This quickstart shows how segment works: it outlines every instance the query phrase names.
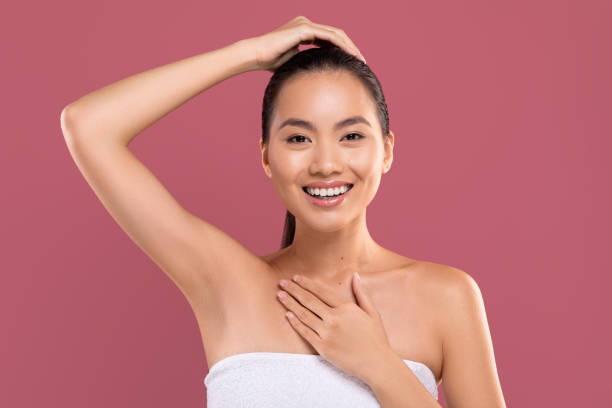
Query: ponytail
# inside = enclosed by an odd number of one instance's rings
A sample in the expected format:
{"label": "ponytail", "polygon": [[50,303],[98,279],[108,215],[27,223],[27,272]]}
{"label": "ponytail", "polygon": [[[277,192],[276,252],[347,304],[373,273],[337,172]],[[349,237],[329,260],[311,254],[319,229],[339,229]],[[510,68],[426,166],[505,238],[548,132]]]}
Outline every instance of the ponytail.
{"label": "ponytail", "polygon": [[286,214],[285,223],[283,231],[281,245],[281,249],[282,249],[292,244],[294,238],[295,230],[295,217],[287,209]]}

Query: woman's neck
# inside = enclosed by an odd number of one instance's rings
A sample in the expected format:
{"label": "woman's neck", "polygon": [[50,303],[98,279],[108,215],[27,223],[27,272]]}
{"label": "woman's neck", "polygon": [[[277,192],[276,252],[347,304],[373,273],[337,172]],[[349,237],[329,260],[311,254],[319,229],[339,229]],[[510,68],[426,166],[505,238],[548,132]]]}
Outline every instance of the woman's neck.
{"label": "woman's neck", "polygon": [[384,250],[380,245],[373,240],[364,222],[344,229],[331,232],[324,232],[303,228],[297,223],[293,243],[283,251],[282,257],[286,266],[290,266],[291,270],[309,277],[318,278],[325,281],[341,280],[355,272],[367,271],[375,268]]}

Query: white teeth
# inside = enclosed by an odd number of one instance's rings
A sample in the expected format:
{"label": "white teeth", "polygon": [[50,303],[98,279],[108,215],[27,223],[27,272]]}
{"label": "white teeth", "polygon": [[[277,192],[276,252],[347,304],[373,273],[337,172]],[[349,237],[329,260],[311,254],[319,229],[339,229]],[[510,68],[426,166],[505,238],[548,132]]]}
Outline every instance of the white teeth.
{"label": "white teeth", "polygon": [[334,196],[339,195],[344,193],[349,189],[349,185],[344,185],[344,186],[333,188],[326,189],[312,188],[306,188],[306,189],[310,195],[317,196],[325,197],[330,196]]}

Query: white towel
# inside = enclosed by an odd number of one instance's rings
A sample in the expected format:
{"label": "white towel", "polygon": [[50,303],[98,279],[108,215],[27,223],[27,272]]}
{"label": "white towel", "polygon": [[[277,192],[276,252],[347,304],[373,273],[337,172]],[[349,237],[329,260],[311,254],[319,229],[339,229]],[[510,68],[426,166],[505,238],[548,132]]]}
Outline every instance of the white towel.
{"label": "white towel", "polygon": [[[214,408],[350,408],[381,408],[371,388],[360,379],[344,372],[319,355],[309,354],[265,352],[252,352],[233,355],[220,360],[211,367],[204,380],[207,391],[207,408]],[[432,395],[438,400],[438,391],[433,373],[425,364],[409,360],[403,360]]]}

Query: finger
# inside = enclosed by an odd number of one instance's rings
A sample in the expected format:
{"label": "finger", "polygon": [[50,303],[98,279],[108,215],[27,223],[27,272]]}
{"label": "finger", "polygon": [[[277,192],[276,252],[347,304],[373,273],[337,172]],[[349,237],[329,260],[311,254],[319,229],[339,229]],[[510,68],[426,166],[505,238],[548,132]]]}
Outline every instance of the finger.
{"label": "finger", "polygon": [[320,39],[330,42],[349,53],[355,55],[356,51],[352,49],[350,44],[340,35],[332,30],[321,27],[317,24],[313,23],[307,23],[303,26],[304,28],[300,34],[300,41],[303,43],[316,43]]}
{"label": "finger", "polygon": [[311,23],[334,32],[343,39],[345,43],[349,45],[349,47],[354,51],[350,53],[356,53],[359,58],[364,59],[365,59],[358,48],[350,38],[345,32],[345,31],[339,28],[331,26],[321,24]]}
{"label": "finger", "polygon": [[300,320],[301,319],[291,312],[287,312],[286,316],[293,328],[306,340],[321,354],[322,340],[318,334]]}
{"label": "finger", "polygon": [[[283,304],[286,307],[295,315],[305,324],[320,336],[323,326],[321,318],[313,313],[313,312],[296,301],[292,296],[285,292],[279,290],[279,299]],[[281,296],[284,292],[285,296]]]}
{"label": "finger", "polygon": [[305,289],[316,296],[330,307],[334,308],[350,301],[340,294],[339,294],[330,287],[322,282],[312,279],[302,275],[295,275],[292,279],[298,287]]}
{"label": "finger", "polygon": [[290,281],[286,281],[287,283],[284,289],[305,307],[316,314],[321,320],[328,320],[330,312],[328,304],[326,304],[319,298],[317,293],[313,293],[301,287],[297,283]]}
{"label": "finger", "polygon": [[362,283],[357,272],[354,272],[352,279],[352,288],[359,306],[367,312],[370,316],[375,317],[379,317],[377,310],[365,288]]}
{"label": "finger", "polygon": [[275,63],[273,68],[272,71],[283,64],[299,52],[298,44],[287,51],[279,57]]}

